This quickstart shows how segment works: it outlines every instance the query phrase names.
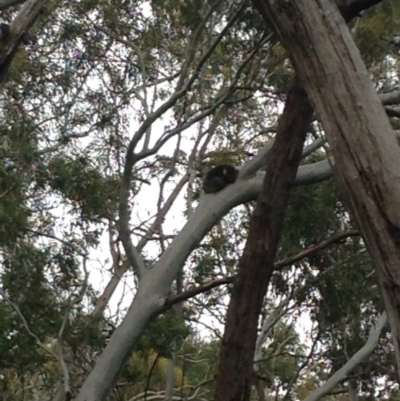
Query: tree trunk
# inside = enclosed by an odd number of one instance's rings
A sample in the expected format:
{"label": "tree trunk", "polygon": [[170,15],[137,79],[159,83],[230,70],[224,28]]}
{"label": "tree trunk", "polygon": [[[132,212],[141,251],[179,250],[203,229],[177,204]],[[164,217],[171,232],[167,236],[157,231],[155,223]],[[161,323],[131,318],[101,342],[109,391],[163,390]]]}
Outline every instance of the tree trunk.
{"label": "tree trunk", "polygon": [[271,275],[273,271],[275,258],[289,198],[295,179],[298,166],[301,159],[302,148],[306,134],[310,126],[313,111],[306,94],[297,79],[291,86],[287,98],[285,108],[279,123],[278,132],[267,163],[267,171],[257,204],[251,219],[248,239],[242,256],[239,261],[238,271],[228,309],[226,325],[221,347],[219,367],[217,375],[215,394],[215,401],[243,401],[249,399],[258,321],[264,298]]}
{"label": "tree trunk", "polygon": [[400,366],[400,179],[400,150],[392,129],[349,31],[335,6],[328,0],[291,0],[287,1],[265,0],[252,0],[255,6],[265,18],[272,21],[286,48],[318,114],[329,141],[335,161],[335,173],[349,201],[353,213],[359,225],[369,252],[375,266],[383,294],[391,326],[398,370]]}

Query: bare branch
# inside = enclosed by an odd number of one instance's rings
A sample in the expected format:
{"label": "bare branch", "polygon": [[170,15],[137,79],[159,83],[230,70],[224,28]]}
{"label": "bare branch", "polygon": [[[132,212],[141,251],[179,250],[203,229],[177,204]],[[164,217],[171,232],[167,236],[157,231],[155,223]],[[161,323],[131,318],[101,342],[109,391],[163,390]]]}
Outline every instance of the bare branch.
{"label": "bare branch", "polygon": [[279,270],[284,267],[289,266],[297,262],[314,253],[327,247],[332,244],[339,242],[344,239],[355,236],[359,236],[361,234],[356,230],[350,230],[352,231],[343,232],[336,235],[330,238],[329,239],[298,253],[298,254],[290,258],[285,259],[275,264],[275,268]]}
{"label": "bare branch", "polygon": [[347,376],[352,370],[372,353],[378,343],[381,332],[387,321],[387,316],[385,311],[380,316],[375,325],[372,325],[367,342],[365,344],[360,350],[356,352],[350,360],[332,376],[327,380],[325,384],[311,394],[303,401],[318,401],[329,393],[334,387],[347,378]]}
{"label": "bare branch", "polygon": [[[200,71],[212,53],[230,28],[236,21],[244,6],[244,2],[239,9],[222,30],[220,34],[200,60],[191,77],[184,86],[183,83],[186,78],[186,67],[184,67],[176,89],[173,95],[155,111],[149,114],[147,118],[138,130],[131,140],[128,146],[125,165],[120,188],[119,221],[119,229],[122,242],[129,261],[132,266],[140,277],[145,270],[145,265],[139,253],[131,241],[129,226],[130,215],[128,203],[129,199],[131,179],[133,166],[138,161],[137,157],[134,153],[136,146],[155,121],[159,118],[176,103],[178,99],[185,95],[195,81]],[[196,36],[199,32],[195,31],[193,41],[196,41]],[[189,58],[192,50],[191,48],[189,52]],[[161,147],[163,141],[159,146]]]}
{"label": "bare branch", "polygon": [[[280,270],[284,267],[290,266],[299,261],[313,254],[314,253],[323,249],[346,238],[359,235],[358,231],[353,230],[346,232],[340,233],[316,245],[298,253],[294,256],[275,263],[275,270]],[[221,285],[232,283],[237,276],[235,274],[234,276],[226,277],[220,279],[214,280],[171,297],[167,300],[163,309],[165,311],[177,303],[182,302],[197,295],[208,291]]]}

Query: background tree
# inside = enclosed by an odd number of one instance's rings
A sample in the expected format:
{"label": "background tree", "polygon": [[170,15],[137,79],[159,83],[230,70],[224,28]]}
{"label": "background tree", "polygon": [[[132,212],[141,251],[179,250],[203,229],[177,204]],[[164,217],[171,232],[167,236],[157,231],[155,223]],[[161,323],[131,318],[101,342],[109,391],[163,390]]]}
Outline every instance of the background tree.
{"label": "background tree", "polygon": [[[232,282],[247,233],[248,222],[265,174],[256,171],[263,165],[276,132],[276,125],[293,71],[283,50],[257,13],[238,2],[167,2],[134,3],[124,2],[51,3],[29,32],[37,40],[19,48],[1,93],[0,158],[1,337],[0,342],[1,383],[3,399],[63,399],[66,391],[75,396],[94,366],[95,391],[110,391],[110,399],[164,398],[172,379],[175,397],[212,398],[217,359],[230,287],[224,284]],[[369,331],[382,309],[368,256],[359,237],[346,238],[352,224],[331,179],[328,147],[317,122],[307,140],[278,255],[279,271],[275,273],[263,306],[260,326],[258,371],[252,395],[272,397],[309,395],[366,343]],[[354,34],[396,129],[397,121],[397,4],[384,2],[355,25]],[[372,398],[379,386],[383,397],[395,397],[392,350],[386,333],[370,360],[351,374],[359,396]],[[201,175],[211,167],[222,162],[246,167],[248,175],[222,193],[200,200]],[[128,239],[119,234],[118,205],[122,181],[131,190],[128,199],[129,235],[137,251],[130,255]],[[130,139],[135,159],[130,181],[123,179]],[[122,370],[104,369],[104,381],[96,373],[111,355]],[[5,22],[13,21],[21,6],[2,9]],[[165,311],[177,299],[185,299],[181,315]],[[170,361],[175,360],[174,375],[168,374]],[[348,391],[344,381],[336,391]],[[124,332],[130,341],[120,340]]]}

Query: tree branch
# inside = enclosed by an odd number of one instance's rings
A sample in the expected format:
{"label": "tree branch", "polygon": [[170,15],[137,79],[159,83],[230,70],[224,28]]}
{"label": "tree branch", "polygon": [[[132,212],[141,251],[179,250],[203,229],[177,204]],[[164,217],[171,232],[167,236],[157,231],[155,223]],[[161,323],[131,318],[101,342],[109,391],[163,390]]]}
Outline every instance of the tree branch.
{"label": "tree branch", "polygon": [[386,312],[383,312],[374,326],[373,324],[367,341],[361,349],[357,351],[349,361],[332,376],[323,385],[304,400],[305,401],[318,401],[329,393],[334,387],[347,378],[347,376],[352,370],[372,353],[378,343],[381,332],[387,321],[387,317]]}
{"label": "tree branch", "polygon": [[9,67],[20,45],[23,41],[24,36],[29,30],[35,22],[45,6],[50,0],[27,0],[24,4],[20,12],[11,24],[9,37],[2,41],[2,50],[0,53],[0,82],[4,82],[6,79]]}

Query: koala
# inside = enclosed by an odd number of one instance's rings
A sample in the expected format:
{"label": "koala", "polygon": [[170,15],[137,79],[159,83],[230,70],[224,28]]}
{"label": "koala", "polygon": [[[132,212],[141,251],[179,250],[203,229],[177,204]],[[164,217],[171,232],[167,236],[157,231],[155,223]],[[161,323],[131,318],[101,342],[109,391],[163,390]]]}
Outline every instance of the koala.
{"label": "koala", "polygon": [[205,193],[214,193],[218,192],[226,187],[226,186],[235,182],[237,178],[239,172],[234,166],[225,164],[221,164],[211,169],[206,175],[203,181],[202,187]]}

